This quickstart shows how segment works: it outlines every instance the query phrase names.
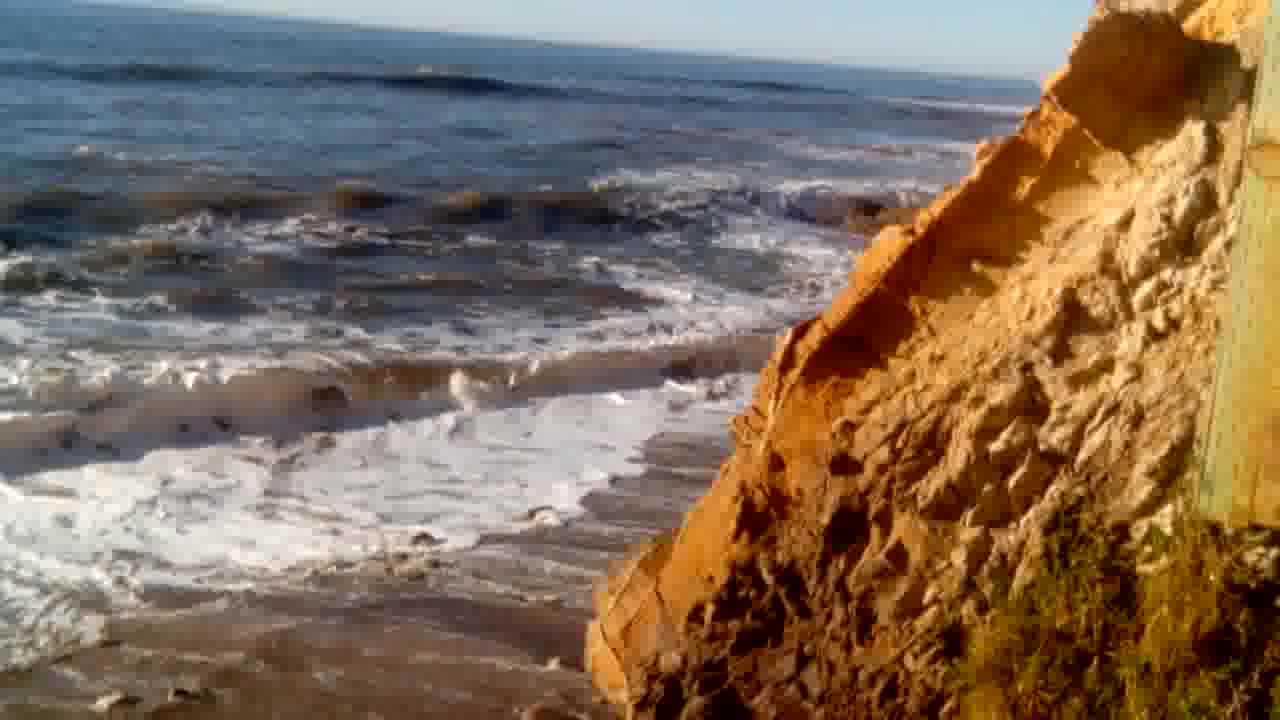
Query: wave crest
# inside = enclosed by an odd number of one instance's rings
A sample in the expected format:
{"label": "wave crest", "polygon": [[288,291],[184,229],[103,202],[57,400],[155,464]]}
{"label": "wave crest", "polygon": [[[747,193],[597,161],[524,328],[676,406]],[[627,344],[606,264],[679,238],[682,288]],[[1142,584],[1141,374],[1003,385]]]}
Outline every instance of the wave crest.
{"label": "wave crest", "polygon": [[396,72],[250,70],[221,67],[212,65],[129,62],[111,64],[40,62],[23,64],[11,64],[3,70],[8,73],[61,78],[92,84],[113,85],[156,84],[195,86],[219,85],[226,86],[298,87],[319,86],[341,87],[362,86],[399,91],[481,96],[542,97],[565,97],[570,92],[556,87],[509,81],[487,76],[438,71]]}
{"label": "wave crest", "polygon": [[69,372],[31,370],[20,379],[27,391],[29,413],[0,423],[0,453],[43,456],[59,451],[115,454],[130,448],[185,445],[236,435],[282,436],[322,429],[330,430],[457,410],[472,411],[567,395],[605,393],[689,383],[760,370],[773,346],[772,336],[753,334],[648,348],[580,352],[535,360],[431,358],[367,361],[318,357],[286,367],[264,368],[227,376],[213,359],[192,363],[187,367],[170,366],[148,378],[124,377],[107,371],[88,378]]}

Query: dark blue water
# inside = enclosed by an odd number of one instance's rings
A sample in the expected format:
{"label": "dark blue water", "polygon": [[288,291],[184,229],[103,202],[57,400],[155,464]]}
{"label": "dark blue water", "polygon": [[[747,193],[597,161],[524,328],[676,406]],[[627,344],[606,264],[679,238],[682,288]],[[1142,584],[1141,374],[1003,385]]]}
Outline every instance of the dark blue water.
{"label": "dark blue water", "polygon": [[[314,188],[341,179],[360,179],[397,189],[473,188],[488,191],[526,190],[547,183],[571,185],[624,167],[640,171],[707,160],[773,164],[788,177],[847,175],[860,168],[815,157],[779,157],[778,140],[796,137],[828,149],[892,143],[972,142],[992,132],[993,117],[977,109],[906,106],[884,102],[885,97],[1016,105],[1032,102],[1036,88],[1022,83],[616,50],[556,47],[525,42],[367,29],[282,20],[188,14],[55,2],[0,7],[0,170],[7,189],[58,185],[96,190],[128,184],[247,180],[269,188]],[[86,157],[117,159],[88,164]]]}

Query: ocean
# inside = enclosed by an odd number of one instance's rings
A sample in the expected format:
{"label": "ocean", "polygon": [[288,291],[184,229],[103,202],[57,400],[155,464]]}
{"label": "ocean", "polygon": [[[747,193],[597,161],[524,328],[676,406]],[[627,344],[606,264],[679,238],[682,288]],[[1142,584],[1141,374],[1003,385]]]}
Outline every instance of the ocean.
{"label": "ocean", "polygon": [[646,447],[665,432],[723,437],[727,420],[743,408],[778,331],[819,311],[843,285],[865,240],[834,222],[845,206],[918,205],[967,172],[978,140],[1009,132],[1038,95],[1031,82],[581,47],[292,21],[22,0],[0,8],[0,670],[26,668],[98,641],[112,619],[176,604],[174,598],[275,591],[303,593],[315,569],[398,551],[444,553],[576,520],[589,493],[646,472]]}

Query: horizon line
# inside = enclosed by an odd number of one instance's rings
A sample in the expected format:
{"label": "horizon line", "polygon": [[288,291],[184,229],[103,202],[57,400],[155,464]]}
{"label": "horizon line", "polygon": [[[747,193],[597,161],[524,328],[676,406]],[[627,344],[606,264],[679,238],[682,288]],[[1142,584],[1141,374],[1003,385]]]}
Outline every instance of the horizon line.
{"label": "horizon line", "polygon": [[188,0],[67,0],[72,4],[154,10],[206,16],[298,22],[359,29],[400,32],[412,34],[439,34],[470,38],[520,42],[552,48],[564,48],[625,51],[683,56],[705,59],[720,59],[833,69],[849,69],[911,74],[960,79],[1010,81],[1026,83],[1039,88],[1041,81],[1052,69],[1026,75],[980,72],[963,70],[834,60],[822,60],[755,54],[748,51],[714,51],[541,38],[537,36],[414,25],[398,25],[374,21],[359,21],[328,16],[300,15],[281,12],[241,10],[206,2],[192,2]]}

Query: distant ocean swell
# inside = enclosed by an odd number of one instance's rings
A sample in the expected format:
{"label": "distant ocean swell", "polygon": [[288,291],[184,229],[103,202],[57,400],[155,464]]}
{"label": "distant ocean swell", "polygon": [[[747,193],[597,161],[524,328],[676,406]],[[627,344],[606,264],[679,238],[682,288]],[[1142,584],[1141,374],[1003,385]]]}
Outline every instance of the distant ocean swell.
{"label": "distant ocean swell", "polygon": [[111,64],[51,62],[38,61],[0,65],[0,73],[10,75],[60,78],[95,84],[112,85],[249,86],[292,88],[315,86],[345,87],[352,86],[380,87],[393,90],[448,93],[473,96],[500,95],[546,99],[567,96],[565,92],[550,86],[512,82],[484,76],[438,72],[427,68],[411,73],[370,73],[335,71],[309,71],[293,72],[275,69],[249,70],[204,65],[168,64],[135,62]]}
{"label": "distant ocean swell", "polygon": [[[680,89],[695,86],[741,91],[761,96],[790,96],[779,108],[790,110],[832,111],[858,103],[884,106],[885,111],[912,114],[926,110],[935,114],[1006,116],[1023,110],[1012,106],[954,103],[934,103],[928,98],[872,98],[851,92],[798,83],[766,81],[701,81],[678,78],[645,77],[644,82],[659,85],[664,91],[652,94],[625,94],[583,86],[557,86],[426,67],[410,71],[244,69],[209,65],[132,62],[108,64],[35,60],[0,63],[0,76],[61,79],[97,85],[167,85],[183,87],[244,87],[289,89],[362,87],[397,92],[549,101],[560,100],[630,104],[683,105],[725,109],[766,110],[775,106],[767,98],[719,97]],[[799,95],[812,98],[807,102],[796,100]]]}

